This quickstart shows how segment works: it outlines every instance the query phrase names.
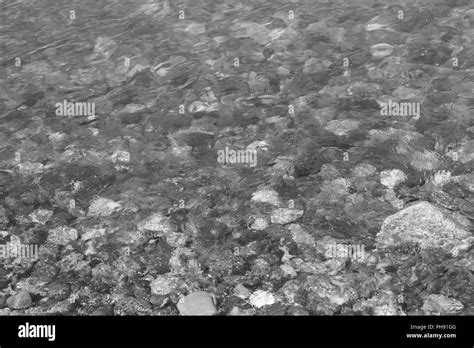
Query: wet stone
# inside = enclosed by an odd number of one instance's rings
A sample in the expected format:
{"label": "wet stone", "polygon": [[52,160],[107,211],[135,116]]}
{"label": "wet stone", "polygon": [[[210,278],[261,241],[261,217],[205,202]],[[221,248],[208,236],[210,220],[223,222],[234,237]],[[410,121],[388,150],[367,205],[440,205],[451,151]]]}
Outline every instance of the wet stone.
{"label": "wet stone", "polygon": [[284,225],[293,222],[302,217],[304,213],[303,211],[298,209],[285,208],[281,208],[274,211],[273,212],[271,216],[271,222],[277,224]]}
{"label": "wet stone", "polygon": [[24,291],[19,291],[7,299],[6,303],[9,308],[14,309],[25,309],[31,306],[32,306],[32,300],[31,296],[28,292]]}
{"label": "wet stone", "polygon": [[9,273],[5,268],[1,267],[0,268],[0,289],[2,289],[6,287],[10,282],[10,281],[8,278]]}
{"label": "wet stone", "polygon": [[217,313],[215,305],[215,299],[213,295],[209,293],[201,291],[199,291],[190,294],[184,297],[178,302],[177,306],[179,311],[181,315],[213,315]]}
{"label": "wet stone", "polygon": [[142,300],[137,299],[132,297],[123,297],[115,303],[114,310],[114,315],[124,316],[127,315],[151,315],[152,311],[151,304],[148,303]]}
{"label": "wet stone", "polygon": [[251,294],[251,295],[249,299],[250,303],[256,308],[260,308],[273,305],[275,303],[275,299],[272,293],[262,290],[258,290]]}
{"label": "wet stone", "polygon": [[42,244],[46,241],[48,236],[48,232],[43,228],[39,227],[34,227],[30,229],[29,229],[23,233],[22,233],[20,237],[22,241],[23,244],[28,245],[38,245],[38,246]]}
{"label": "wet stone", "polygon": [[456,300],[442,295],[433,294],[426,297],[424,301],[422,309],[426,314],[431,315],[450,315],[459,313],[464,308],[463,304]]}
{"label": "wet stone", "polygon": [[151,282],[150,286],[152,294],[161,295],[167,295],[178,288],[179,284],[179,278],[178,278],[174,276],[169,276],[163,275],[165,276],[159,276]]}
{"label": "wet stone", "polygon": [[428,248],[440,248],[456,256],[461,252],[468,249],[472,243],[473,239],[467,230],[450,218],[451,214],[447,211],[443,211],[427,202],[419,202],[404,209],[397,213],[386,218],[379,233],[377,235],[377,246],[381,249],[409,242],[416,243],[423,249]]}
{"label": "wet stone", "polygon": [[53,229],[48,232],[48,242],[55,244],[62,245],[66,245],[71,242],[77,240],[78,236],[78,233],[76,229],[65,226],[64,226]]}

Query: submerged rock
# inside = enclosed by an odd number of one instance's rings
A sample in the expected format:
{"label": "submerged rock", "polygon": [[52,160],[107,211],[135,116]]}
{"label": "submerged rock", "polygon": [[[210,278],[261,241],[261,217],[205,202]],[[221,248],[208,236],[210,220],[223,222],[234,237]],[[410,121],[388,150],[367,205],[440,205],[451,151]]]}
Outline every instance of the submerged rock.
{"label": "submerged rock", "polygon": [[159,276],[151,282],[150,286],[152,294],[161,295],[167,295],[171,293],[172,291],[176,290],[179,285],[179,280],[180,279],[175,276],[161,275],[163,276]]}
{"label": "submerged rock", "polygon": [[273,190],[265,189],[263,189],[253,193],[252,197],[252,201],[271,204],[275,206],[279,206],[280,204],[280,200],[277,192]]}
{"label": "submerged rock", "polygon": [[300,218],[304,215],[304,211],[303,210],[287,208],[281,208],[274,211],[273,212],[271,216],[271,221],[272,223],[284,225],[295,221]]}
{"label": "submerged rock", "polygon": [[276,301],[272,293],[262,290],[258,290],[253,293],[252,294],[249,299],[251,304],[256,308],[260,308],[274,304]]}
{"label": "submerged rock", "polygon": [[474,239],[471,233],[458,223],[451,219],[449,212],[441,210],[428,202],[422,201],[406,208],[386,218],[376,238],[377,249],[381,250],[406,243],[414,243],[419,245],[421,249],[434,248],[440,248],[453,255],[457,256],[461,251],[469,249]]}
{"label": "submerged rock", "polygon": [[443,295],[437,294],[431,294],[426,297],[424,301],[422,309],[426,314],[431,315],[449,315],[456,314],[463,310],[464,307],[463,304],[455,299],[449,298]]}
{"label": "submerged rock", "polygon": [[52,217],[53,213],[54,212],[44,209],[37,209],[37,210],[30,214],[32,221],[41,225],[43,225]]}
{"label": "submerged rock", "polygon": [[326,130],[335,134],[339,136],[343,136],[348,134],[350,132],[358,128],[359,124],[359,122],[354,120],[347,120],[343,119],[341,120],[333,120],[329,122],[325,128]]}
{"label": "submerged rock", "polygon": [[393,292],[387,291],[380,291],[370,298],[366,300],[364,299],[356,302],[353,306],[353,310],[357,312],[361,312],[364,314],[369,314],[381,316],[387,316],[399,315],[396,301],[396,297]]}
{"label": "submerged rock", "polygon": [[113,53],[117,47],[118,46],[116,42],[110,38],[106,37],[98,37],[95,44],[94,49],[94,53],[100,54],[106,58],[109,58]]}
{"label": "submerged rock", "polygon": [[112,214],[114,212],[118,210],[122,207],[120,203],[106,198],[99,197],[92,202],[89,208],[88,215],[89,216],[108,216]]}
{"label": "submerged rock", "polygon": [[382,184],[383,185],[388,188],[392,189],[400,183],[406,180],[407,178],[406,174],[402,171],[398,169],[395,169],[391,170],[385,170],[380,173],[380,180]]}
{"label": "submerged rock", "polygon": [[73,241],[77,240],[78,236],[78,232],[76,229],[69,227],[65,226],[61,226],[56,228],[49,231],[48,238],[48,242],[59,245],[63,245],[64,246]]}
{"label": "submerged rock", "polygon": [[[355,290],[350,286],[350,282],[347,282],[348,279],[331,278],[326,275],[312,275],[307,278],[306,285],[307,289],[315,296],[312,300],[320,299],[320,303],[316,306],[322,305],[324,307],[324,302],[328,302],[332,305],[339,306],[344,304],[352,299],[354,299],[356,295]],[[346,283],[342,287],[342,283]]]}
{"label": "submerged rock", "polygon": [[288,226],[288,228],[291,232],[292,237],[295,243],[299,245],[301,244],[305,245],[314,246],[316,244],[312,235],[305,230],[298,224],[292,224]]}
{"label": "submerged rock", "polygon": [[7,299],[6,303],[9,308],[14,309],[25,309],[32,306],[32,299],[30,294],[28,292],[24,291],[19,291],[12,296]]}
{"label": "submerged rock", "polygon": [[256,217],[250,226],[250,229],[254,230],[258,230],[258,231],[266,229],[269,225],[267,219],[264,217]]}
{"label": "submerged rock", "polygon": [[181,315],[215,315],[217,312],[215,305],[215,298],[212,294],[202,291],[197,291],[199,292],[194,292],[180,299],[177,305],[177,307]]}
{"label": "submerged rock", "polygon": [[246,299],[250,297],[251,296],[251,292],[245,286],[241,284],[238,284],[234,289],[233,291],[234,295],[242,299]]}
{"label": "submerged rock", "polygon": [[420,101],[421,98],[422,100],[422,91],[415,89],[404,87],[402,86],[398,88],[392,93],[395,98],[403,100],[413,100]]}

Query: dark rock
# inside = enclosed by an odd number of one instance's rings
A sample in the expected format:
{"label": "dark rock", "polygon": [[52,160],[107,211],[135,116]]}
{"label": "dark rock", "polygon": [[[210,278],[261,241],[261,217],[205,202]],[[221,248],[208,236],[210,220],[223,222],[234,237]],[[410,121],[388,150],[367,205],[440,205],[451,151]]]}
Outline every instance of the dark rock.
{"label": "dark rock", "polygon": [[173,137],[176,141],[179,146],[187,145],[192,147],[193,149],[204,150],[209,148],[209,146],[213,147],[215,143],[215,138],[212,134],[196,132],[183,132]]}
{"label": "dark rock", "polygon": [[452,50],[448,47],[444,46],[440,46],[434,47],[426,44],[424,45],[416,46],[411,48],[409,54],[409,59],[415,63],[419,63],[431,65],[440,65],[445,63],[451,56]]}
{"label": "dark rock", "polygon": [[441,104],[450,103],[454,102],[457,98],[456,94],[452,92],[436,92],[432,94],[429,94],[426,98],[427,102],[433,105],[437,105]]}
{"label": "dark rock", "polygon": [[240,93],[247,94],[249,90],[248,84],[247,84],[240,79],[238,79],[234,77],[226,77],[220,81],[218,85],[219,89],[221,95],[226,95],[234,93]]}
{"label": "dark rock", "polygon": [[452,85],[451,81],[447,78],[437,78],[432,81],[433,88],[434,88],[439,91],[450,91],[452,87]]}
{"label": "dark rock", "polygon": [[26,244],[33,245],[42,245],[46,241],[48,236],[48,232],[42,227],[34,227],[29,229],[25,232],[20,235],[20,238],[23,244],[28,245]]}
{"label": "dark rock", "polygon": [[4,206],[0,205],[0,226],[8,224],[9,220],[9,217],[11,214]]}
{"label": "dark rock", "polygon": [[0,266],[0,289],[7,287],[11,280],[7,278],[10,273],[4,267]]}
{"label": "dark rock", "polygon": [[143,120],[144,116],[143,114],[138,113],[136,114],[131,114],[125,115],[121,117],[121,123],[124,125],[137,124],[141,122]]}
{"label": "dark rock", "polygon": [[23,104],[29,107],[31,107],[38,103],[38,102],[44,98],[44,92],[40,91],[34,93],[28,94],[24,96],[26,100],[25,101]]}
{"label": "dark rock", "polygon": [[161,275],[170,272],[169,263],[172,253],[172,247],[163,240],[159,239],[156,243],[146,246],[142,254],[147,261],[146,267],[148,272],[153,275]]}
{"label": "dark rock", "polygon": [[131,80],[131,84],[132,84],[139,87],[150,88],[155,82],[155,81],[152,74],[148,71],[141,71],[134,75],[133,79]]}
{"label": "dark rock", "polygon": [[428,11],[413,10],[404,16],[403,20],[400,20],[398,25],[395,26],[397,31],[408,32],[413,32],[422,28],[430,24],[433,19],[433,14]]}

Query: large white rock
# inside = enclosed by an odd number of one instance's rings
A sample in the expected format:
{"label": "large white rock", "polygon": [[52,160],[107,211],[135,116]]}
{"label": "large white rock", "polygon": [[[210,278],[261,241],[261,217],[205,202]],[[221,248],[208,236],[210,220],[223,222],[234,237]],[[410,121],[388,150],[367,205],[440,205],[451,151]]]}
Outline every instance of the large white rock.
{"label": "large white rock", "polygon": [[295,221],[300,218],[304,215],[304,211],[299,209],[284,208],[280,208],[273,211],[271,215],[271,223],[284,225]]}
{"label": "large white rock", "polygon": [[390,246],[400,245],[404,243],[417,243],[421,249],[434,248],[440,248],[450,253],[454,256],[458,255],[460,251],[469,249],[474,239],[468,229],[452,219],[449,215],[450,213],[442,210],[427,202],[422,201],[406,208],[386,218],[376,238],[377,249],[382,250]]}
{"label": "large white rock", "polygon": [[92,201],[88,211],[88,216],[108,216],[115,212],[116,211],[121,209],[122,208],[121,204],[110,199],[105,198],[101,197],[98,197]]}
{"label": "large white rock", "polygon": [[392,189],[397,185],[407,179],[407,177],[405,173],[399,169],[394,169],[390,170],[385,170],[380,173],[380,178],[381,184],[388,188]]}
{"label": "large white rock", "polygon": [[266,203],[271,204],[275,206],[279,206],[280,205],[280,201],[278,193],[276,191],[269,189],[263,189],[253,193],[252,198],[251,200],[255,202]]}
{"label": "large white rock", "polygon": [[215,305],[215,298],[212,294],[202,291],[197,291],[190,294],[180,299],[177,305],[177,307],[181,315],[213,315],[217,313]]}
{"label": "large white rock", "polygon": [[291,232],[292,237],[293,239],[298,245],[302,244],[311,246],[315,246],[315,244],[316,244],[312,235],[304,229],[298,224],[292,224],[287,226],[287,227]]}
{"label": "large white rock", "polygon": [[252,294],[249,299],[250,302],[254,307],[259,308],[270,305],[274,304],[276,301],[272,293],[262,290],[258,290],[253,293]]}

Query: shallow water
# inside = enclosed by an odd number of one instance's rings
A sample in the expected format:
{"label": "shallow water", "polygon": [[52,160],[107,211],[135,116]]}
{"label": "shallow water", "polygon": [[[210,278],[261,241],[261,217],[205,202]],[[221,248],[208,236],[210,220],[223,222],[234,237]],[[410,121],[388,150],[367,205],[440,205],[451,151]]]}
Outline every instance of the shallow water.
{"label": "shallow water", "polygon": [[[306,277],[319,273],[307,265],[324,261],[322,249],[328,239],[348,245],[364,245],[366,253],[374,252],[376,237],[386,217],[423,200],[452,213],[472,234],[473,198],[473,37],[474,5],[471,1],[408,2],[356,1],[107,1],[0,1],[0,195],[0,228],[7,232],[1,240],[43,245],[43,258],[31,278],[18,269],[18,287],[51,299],[26,310],[32,314],[56,310],[87,315],[100,305],[122,303],[110,310],[115,314],[128,313],[122,301],[144,300],[146,305],[131,304],[131,314],[177,314],[176,310],[149,304],[156,291],[144,284],[155,277],[181,274],[186,287],[216,293],[225,309],[236,306],[244,313],[254,313],[226,293],[239,284],[276,293],[293,280],[317,290]],[[78,292],[92,279],[92,288],[83,295],[95,306],[55,307],[62,297],[48,287],[40,289],[31,285],[45,266],[72,257],[79,266],[74,270],[65,267],[44,277],[50,283],[66,287],[65,293]],[[309,314],[370,313],[348,304],[317,307],[308,300],[304,306]],[[448,282],[443,291],[463,303],[464,314],[473,313],[466,294]],[[307,266],[292,262],[293,275],[281,271],[283,247]],[[378,295],[344,278],[355,299]],[[420,314],[422,302],[413,300],[391,314]],[[330,274],[348,278],[351,273],[340,264]],[[391,256],[402,263],[398,276],[402,284],[408,276],[398,253]],[[458,268],[461,285],[468,268]],[[170,296],[175,303],[182,290],[173,290]],[[111,295],[107,300],[97,300],[102,291]],[[369,275],[365,264],[359,272]],[[388,282],[390,292],[398,285]],[[472,261],[472,253],[462,256]],[[47,214],[41,222],[37,215]]]}

